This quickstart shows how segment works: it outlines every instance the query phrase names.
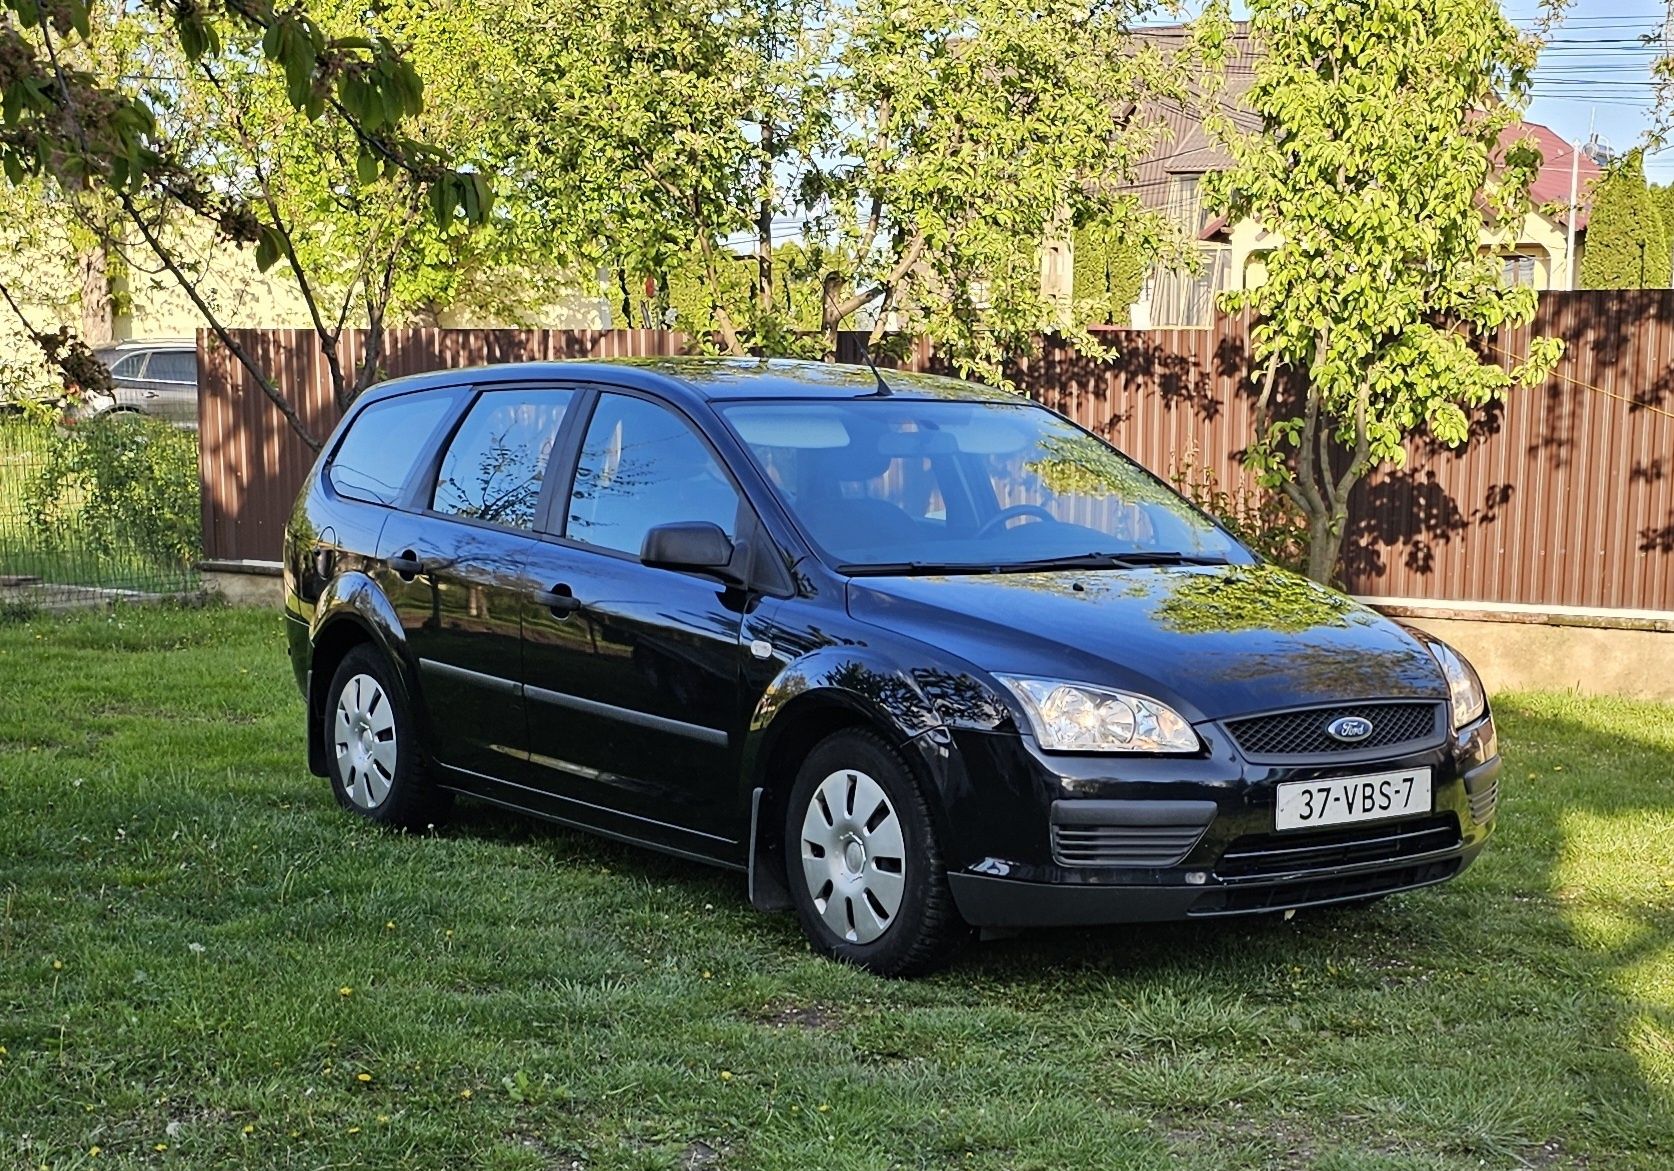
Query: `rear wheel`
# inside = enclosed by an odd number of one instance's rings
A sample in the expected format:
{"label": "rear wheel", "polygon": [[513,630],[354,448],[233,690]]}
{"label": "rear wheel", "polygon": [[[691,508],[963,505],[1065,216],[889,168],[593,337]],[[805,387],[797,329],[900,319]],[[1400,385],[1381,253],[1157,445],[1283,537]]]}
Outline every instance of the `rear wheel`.
{"label": "rear wheel", "polygon": [[391,827],[415,829],[434,823],[447,811],[447,794],[436,789],[425,773],[417,729],[387,662],[372,647],[362,645],[350,650],[335,673],[328,695],[323,732],[331,784],[340,806],[373,821]]}
{"label": "rear wheel", "polygon": [[851,729],[836,732],[818,744],[803,763],[787,805],[785,834],[788,881],[803,929],[819,952],[888,977],[928,971],[946,961],[970,932],[955,911],[926,799],[904,759],[880,737],[867,730]]}

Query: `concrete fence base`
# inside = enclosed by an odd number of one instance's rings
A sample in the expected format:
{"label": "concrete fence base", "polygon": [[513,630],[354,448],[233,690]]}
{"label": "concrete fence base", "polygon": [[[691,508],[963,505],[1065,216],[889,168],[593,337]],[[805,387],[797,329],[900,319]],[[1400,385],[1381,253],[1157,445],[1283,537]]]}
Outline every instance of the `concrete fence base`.
{"label": "concrete fence base", "polygon": [[1674,613],[1462,602],[1444,603],[1413,599],[1361,598],[1390,616],[1437,635],[1463,653],[1475,665],[1489,692],[1536,690],[1572,690],[1588,694],[1674,701]]}
{"label": "concrete fence base", "polygon": [[284,606],[281,564],[276,561],[242,560],[206,560],[197,564],[204,589],[220,596],[233,606],[272,608],[277,611]]}

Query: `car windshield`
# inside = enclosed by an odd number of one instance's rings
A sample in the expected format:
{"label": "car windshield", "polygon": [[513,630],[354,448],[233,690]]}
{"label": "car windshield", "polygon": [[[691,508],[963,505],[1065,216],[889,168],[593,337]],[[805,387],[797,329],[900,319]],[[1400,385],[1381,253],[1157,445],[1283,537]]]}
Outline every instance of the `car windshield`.
{"label": "car windshield", "polygon": [[840,568],[852,573],[947,572],[1181,562],[1251,563],[1256,559],[1223,530],[1150,473],[1090,433],[1033,404],[875,398],[837,402],[741,402],[722,407],[726,417],[814,543]]}

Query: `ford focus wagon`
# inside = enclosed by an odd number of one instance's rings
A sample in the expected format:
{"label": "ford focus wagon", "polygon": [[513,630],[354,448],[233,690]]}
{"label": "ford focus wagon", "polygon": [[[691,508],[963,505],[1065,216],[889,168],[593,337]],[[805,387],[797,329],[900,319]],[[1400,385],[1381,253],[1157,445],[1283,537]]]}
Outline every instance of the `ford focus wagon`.
{"label": "ford focus wagon", "polygon": [[288,646],[307,702],[308,761],[348,811],[390,827],[434,824],[456,793],[747,874],[749,899],[761,909],[793,908],[819,951],[888,975],[927,970],[976,930],[1247,915],[1366,900],[1451,879],[1478,854],[1492,831],[1500,766],[1491,714],[1474,670],[1446,645],[1261,560],[1132,460],[1057,414],[1013,395],[954,380],[801,362],[676,359],[628,363],[512,365],[399,378],[356,401],[309,476],[285,535]]}

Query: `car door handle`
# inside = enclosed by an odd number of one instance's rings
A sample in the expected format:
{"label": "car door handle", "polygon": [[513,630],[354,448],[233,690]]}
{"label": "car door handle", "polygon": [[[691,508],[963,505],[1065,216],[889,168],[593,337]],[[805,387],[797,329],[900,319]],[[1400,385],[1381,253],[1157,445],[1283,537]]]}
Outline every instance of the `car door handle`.
{"label": "car door handle", "polygon": [[405,581],[410,581],[417,576],[427,571],[426,563],[413,550],[409,549],[387,559],[387,563],[390,569]]}
{"label": "car door handle", "polygon": [[549,608],[554,616],[562,619],[580,610],[582,606],[580,600],[574,597],[567,586],[560,585],[549,591],[537,591],[534,595],[536,601]]}
{"label": "car door handle", "polygon": [[142,392],[142,397],[149,399],[160,397],[160,392],[148,389]]}

